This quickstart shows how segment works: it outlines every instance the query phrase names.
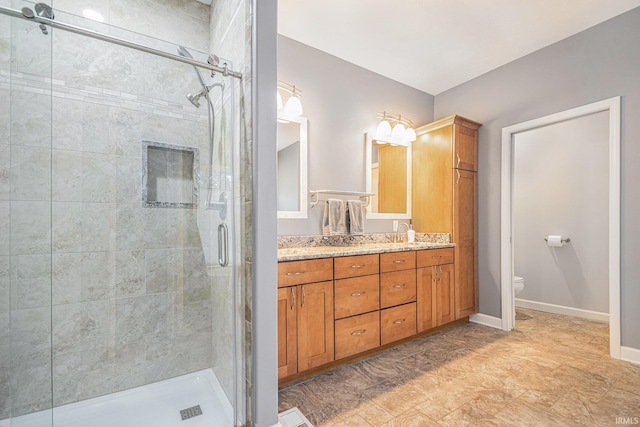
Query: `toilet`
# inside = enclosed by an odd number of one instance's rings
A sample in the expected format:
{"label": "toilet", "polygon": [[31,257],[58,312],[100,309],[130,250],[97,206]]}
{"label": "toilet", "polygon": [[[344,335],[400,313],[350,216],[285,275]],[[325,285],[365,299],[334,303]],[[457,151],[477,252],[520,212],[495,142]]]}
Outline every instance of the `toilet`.
{"label": "toilet", "polygon": [[524,288],[524,280],[523,278],[518,276],[514,276],[513,281],[514,296],[517,296]]}

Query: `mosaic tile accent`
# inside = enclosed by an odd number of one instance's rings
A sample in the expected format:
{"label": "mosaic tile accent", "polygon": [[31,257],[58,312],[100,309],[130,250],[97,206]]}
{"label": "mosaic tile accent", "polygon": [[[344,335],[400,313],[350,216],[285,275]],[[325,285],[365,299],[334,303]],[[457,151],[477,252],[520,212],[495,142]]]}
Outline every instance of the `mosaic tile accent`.
{"label": "mosaic tile accent", "polygon": [[[152,141],[142,140],[142,203],[144,207],[177,208],[197,208],[198,204],[199,194],[200,156],[198,148]],[[172,187],[181,186],[182,188],[174,189],[176,194],[163,194],[167,198],[172,198],[175,200],[182,197],[183,199],[190,194],[189,202],[149,200],[149,170],[155,170],[161,168],[172,169],[175,175],[185,175],[187,179],[186,183],[172,183]],[[190,153],[193,157],[188,160],[192,163],[184,165],[179,161],[175,161],[171,163],[171,154],[179,155],[183,153]],[[158,156],[149,158],[149,149],[157,149],[165,151],[165,158],[160,160],[164,160],[163,164],[158,165]],[[189,170],[178,170],[185,166],[190,166]]]}

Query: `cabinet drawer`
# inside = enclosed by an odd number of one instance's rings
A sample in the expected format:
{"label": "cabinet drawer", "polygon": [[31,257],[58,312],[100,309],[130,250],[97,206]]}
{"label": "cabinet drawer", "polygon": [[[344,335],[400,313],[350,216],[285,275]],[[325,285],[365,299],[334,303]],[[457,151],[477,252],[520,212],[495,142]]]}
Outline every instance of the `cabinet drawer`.
{"label": "cabinet drawer", "polygon": [[411,303],[400,306],[386,309],[381,311],[381,346],[416,334],[416,303]]}
{"label": "cabinet drawer", "polygon": [[380,346],[380,313],[378,311],[360,315],[335,321],[335,360],[365,351]]}
{"label": "cabinet drawer", "polygon": [[335,318],[338,319],[377,310],[379,309],[379,275],[370,275],[359,277],[335,280]]}
{"label": "cabinet drawer", "polygon": [[402,270],[412,269],[416,267],[416,251],[406,251],[402,252],[384,253],[380,255],[380,272],[388,272]]}
{"label": "cabinet drawer", "polygon": [[372,255],[362,255],[354,256],[336,257],[334,263],[335,272],[334,273],[336,279],[368,275],[379,273],[379,254],[374,254]]}
{"label": "cabinet drawer", "polygon": [[454,263],[454,248],[443,248],[441,249],[434,249],[419,251],[417,253],[417,266],[418,268],[422,267],[445,264]]}
{"label": "cabinet drawer", "polygon": [[326,258],[324,259],[318,259],[297,261],[283,262],[278,263],[278,287],[325,281],[329,281],[333,279],[333,258]]}
{"label": "cabinet drawer", "polygon": [[381,307],[385,308],[416,301],[416,269],[411,270],[401,271],[380,274],[380,293]]}

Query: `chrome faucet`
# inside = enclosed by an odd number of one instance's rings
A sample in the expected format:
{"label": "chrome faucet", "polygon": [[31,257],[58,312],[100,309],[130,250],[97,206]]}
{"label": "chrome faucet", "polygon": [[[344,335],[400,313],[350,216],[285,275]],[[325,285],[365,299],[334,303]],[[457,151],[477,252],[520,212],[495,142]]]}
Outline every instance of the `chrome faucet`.
{"label": "chrome faucet", "polygon": [[409,230],[409,226],[407,223],[403,222],[404,223],[400,223],[396,230],[394,237],[394,243],[403,242],[404,240],[402,236],[399,231],[400,231],[400,227],[405,226],[407,231]]}

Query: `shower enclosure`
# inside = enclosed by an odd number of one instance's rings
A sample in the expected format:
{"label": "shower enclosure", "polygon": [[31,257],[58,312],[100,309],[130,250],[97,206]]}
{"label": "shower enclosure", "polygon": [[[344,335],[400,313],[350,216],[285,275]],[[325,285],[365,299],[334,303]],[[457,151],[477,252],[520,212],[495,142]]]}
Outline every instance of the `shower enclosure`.
{"label": "shower enclosure", "polygon": [[[81,17],[81,1],[60,0],[47,4],[13,0],[0,0],[0,289],[0,426],[177,426],[187,419],[190,426],[240,426],[245,424],[245,297],[241,290],[239,182],[241,78],[231,62],[209,53],[209,6],[190,0],[145,0],[111,1],[105,23]],[[167,34],[179,34],[172,42],[150,36],[161,22]]]}

